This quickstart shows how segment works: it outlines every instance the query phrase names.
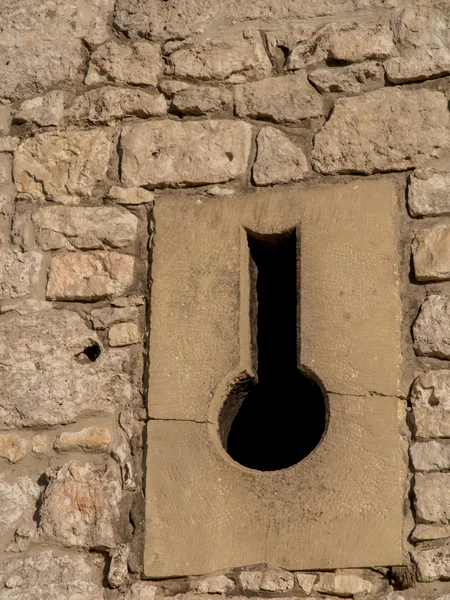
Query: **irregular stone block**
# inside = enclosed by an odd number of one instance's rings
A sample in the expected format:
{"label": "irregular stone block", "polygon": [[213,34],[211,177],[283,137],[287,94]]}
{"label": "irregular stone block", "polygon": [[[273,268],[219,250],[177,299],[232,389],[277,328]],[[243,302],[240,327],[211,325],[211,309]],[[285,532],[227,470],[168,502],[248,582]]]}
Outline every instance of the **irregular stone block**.
{"label": "irregular stone block", "polygon": [[450,279],[450,226],[446,225],[441,225],[430,228],[420,230],[415,236],[411,245],[415,278],[419,281],[428,281],[445,280]]}
{"label": "irregular stone block", "polygon": [[4,435],[0,435],[0,457],[7,458],[10,462],[15,463],[22,459],[26,454],[28,444],[26,440],[20,437],[16,434],[8,434]]}
{"label": "irregular stone block", "polygon": [[278,26],[275,30],[266,31],[265,36],[267,49],[269,55],[275,62],[280,58],[284,64],[285,52],[290,51],[297,45],[310,39],[318,28],[315,25],[302,23],[290,23]]}
{"label": "irregular stone block", "polygon": [[414,468],[419,471],[429,471],[450,470],[450,444],[443,441],[430,441],[428,442],[421,442],[413,444],[410,449],[410,453]]}
{"label": "irregular stone block", "polygon": [[318,575],[317,574],[301,573],[296,573],[296,579],[298,584],[300,588],[305,594],[309,596],[313,588],[314,584],[317,579]]}
{"label": "irregular stone block", "polygon": [[248,123],[224,120],[193,122],[181,122],[171,120],[141,123],[124,127],[120,143],[122,155],[121,166],[121,181],[128,186],[138,186],[142,185],[154,187],[175,186],[188,186],[223,182],[244,175],[247,168],[250,150],[252,128]]}
{"label": "irregular stone block", "polygon": [[411,535],[411,540],[415,542],[435,540],[449,538],[450,536],[450,525],[434,525],[418,524],[414,529]]}
{"label": "irregular stone block", "polygon": [[248,83],[236,88],[235,97],[237,114],[241,117],[248,117],[269,120],[279,123],[283,122],[294,123],[300,120],[319,116],[323,114],[322,100],[320,96],[308,82],[306,74],[263,79],[262,81]]}
{"label": "irregular stone block", "polygon": [[62,452],[67,451],[77,451],[79,450],[89,452],[103,452],[108,449],[112,439],[110,432],[107,428],[92,426],[78,431],[61,433],[57,438],[53,446],[55,450]]}
{"label": "irregular stone block", "polygon": [[40,246],[45,250],[65,248],[70,250],[77,249],[102,249],[106,246],[114,248],[125,248],[136,243],[139,220],[130,211],[114,206],[79,207],[51,206],[42,208],[33,214],[32,220],[37,229],[37,239]]}
{"label": "irregular stone block", "polygon": [[227,34],[223,34],[208,38],[200,42],[187,44],[174,51],[168,58],[168,73],[177,77],[189,77],[204,80],[225,80],[237,74],[257,78],[267,77],[272,71],[272,65],[265,51],[259,31],[248,29],[243,31]]}
{"label": "irregular stone block", "polygon": [[119,119],[130,116],[145,118],[152,116],[164,116],[167,112],[167,103],[163,95],[155,93],[152,94],[139,90],[106,86],[105,87],[92,90],[76,98],[70,110],[70,116],[74,121],[86,120],[92,123],[113,124]]}
{"label": "irregular stone block", "polygon": [[411,174],[408,190],[408,206],[411,216],[435,216],[439,215],[450,214],[450,171],[437,171],[433,169],[417,169]]}
{"label": "irregular stone block", "polygon": [[417,473],[415,476],[414,486],[416,515],[419,522],[424,523],[438,523],[445,524],[450,521],[450,473],[430,472],[432,473]]}
{"label": "irregular stone block", "polygon": [[71,461],[58,469],[51,479],[43,495],[40,511],[40,530],[49,539],[68,547],[96,549],[108,549],[116,546],[119,538],[117,530],[120,517],[119,505],[121,498],[121,487],[116,469],[100,467],[89,464],[82,466],[75,461]]}
{"label": "irregular stone block", "polygon": [[50,551],[46,551],[24,558],[16,558],[0,563],[0,584],[2,588],[2,600],[35,600],[43,598],[47,600],[77,600],[83,598],[91,600],[104,600],[104,593],[101,585],[102,575],[102,565],[88,557],[77,555],[57,555]]}
{"label": "irregular stone block", "polygon": [[270,185],[278,183],[286,183],[304,180],[309,170],[307,160],[301,148],[293,144],[287,136],[277,129],[270,127],[264,127],[260,131],[257,137],[257,153],[256,160],[253,166],[253,178],[256,185]]}
{"label": "irregular stone block", "polygon": [[128,573],[128,565],[129,547],[124,544],[119,544],[114,550],[112,554],[108,574],[108,583],[112,588],[116,588],[125,583]]}
{"label": "irregular stone block", "polygon": [[372,583],[356,575],[350,575],[330,573],[319,574],[319,579],[314,587],[314,591],[320,593],[348,597],[357,594],[369,594],[372,590]]}
{"label": "irregular stone block", "polygon": [[[8,320],[0,323],[0,353],[2,368],[2,401],[0,407],[0,427],[4,429],[27,427],[40,427],[71,423],[78,419],[99,414],[110,414],[120,407],[129,405],[133,396],[129,378],[125,371],[127,367],[127,355],[121,350],[104,351],[95,332],[89,329],[78,314],[64,310],[50,310],[22,315],[14,315]],[[90,353],[92,349],[92,362],[84,352]],[[98,350],[101,354],[95,360],[95,354]]]}
{"label": "irregular stone block", "polygon": [[138,326],[135,323],[125,322],[114,325],[109,329],[108,336],[108,342],[111,347],[119,347],[139,343],[143,340]]}
{"label": "irregular stone block", "polygon": [[44,454],[47,452],[48,440],[48,436],[44,434],[37,434],[32,437],[32,452],[38,454]]}
{"label": "irregular stone block", "polygon": [[417,565],[419,581],[433,581],[439,579],[450,579],[450,546],[442,546],[437,548],[420,549],[413,552],[414,561],[415,561]]}
{"label": "irregular stone block", "polygon": [[235,589],[235,583],[229,578],[224,575],[216,575],[218,576],[205,577],[196,582],[193,583],[191,587],[194,592],[205,594],[223,594]]}
{"label": "irregular stone block", "polygon": [[25,123],[33,123],[40,126],[58,126],[64,115],[65,107],[69,98],[69,94],[59,90],[54,90],[45,95],[36,97],[25,101],[20,105],[18,109],[14,114],[13,122],[18,124]]}
{"label": "irregular stone block", "polygon": [[73,131],[39,134],[24,141],[16,151],[14,159],[14,178],[18,190],[24,198],[51,199],[58,201],[62,197],[63,201],[73,197],[84,196],[90,197],[96,184],[105,178],[110,158],[111,143],[106,133],[100,129],[90,131]]}
{"label": "irregular stone block", "polygon": [[0,107],[0,135],[8,135],[10,128],[12,119],[11,114],[11,107],[7,105]]}
{"label": "irregular stone block", "polygon": [[173,108],[183,114],[189,115],[198,116],[219,112],[232,108],[233,104],[233,96],[231,92],[224,87],[202,86],[190,86],[175,94],[172,103]]}
{"label": "irregular stone block", "polygon": [[0,152],[14,152],[18,147],[20,143],[20,138],[13,136],[2,136],[4,137],[0,137]]}
{"label": "irregular stone block", "polygon": [[133,283],[135,263],[135,259],[131,256],[114,252],[107,252],[100,251],[91,253],[74,252],[66,254],[52,256],[50,275],[47,283],[46,298],[52,300],[79,300],[90,301],[106,299],[121,295],[127,291]]}
{"label": "irregular stone block", "polygon": [[384,86],[384,70],[380,62],[364,62],[362,63],[338,68],[328,69],[319,69],[311,72],[308,76],[309,81],[321,92],[332,93],[339,93],[356,94],[373,90]]}
{"label": "irregular stone block", "polygon": [[438,151],[448,147],[450,143],[447,101],[442,93],[425,90],[414,90],[395,88],[388,88],[373,91],[358,97],[337,99],[332,116],[315,137],[312,159],[313,166],[319,173],[330,174],[358,173],[371,174],[377,172],[404,170],[417,166],[437,155]]}
{"label": "irregular stone block", "polygon": [[450,437],[450,372],[446,370],[439,370],[437,371],[430,371],[422,375],[415,380],[412,389],[410,397],[413,409],[415,436],[422,439],[429,438]]}
{"label": "irregular stone block", "polygon": [[125,598],[125,600],[154,600],[157,592],[157,587],[146,582],[142,581],[138,581],[132,585]]}
{"label": "irregular stone block", "polygon": [[154,196],[153,192],[147,190],[139,187],[122,188],[117,186],[112,186],[108,193],[108,198],[115,201],[119,204],[128,205],[136,205],[153,202]]}
{"label": "irregular stone block", "polygon": [[158,77],[162,70],[162,59],[160,46],[143,40],[123,44],[115,40],[111,40],[99,47],[92,54],[88,72],[85,79],[87,85],[102,83],[112,80],[133,85],[149,85],[156,86]]}
{"label": "irregular stone block", "polygon": [[249,591],[256,591],[285,592],[293,589],[294,585],[294,577],[292,573],[283,569],[275,568],[269,568],[263,571],[245,571],[240,573],[239,578],[241,584],[244,590]]}
{"label": "irregular stone block", "polygon": [[413,326],[414,349],[418,355],[435,357],[437,358],[450,359],[450,297],[444,295],[439,293],[430,293],[421,306],[420,312]]}
{"label": "irregular stone block", "polygon": [[15,475],[12,481],[8,481],[3,473],[0,477],[0,522],[4,527],[13,525],[21,519],[26,518],[31,521],[36,508],[36,503],[40,495],[41,490],[31,477],[19,477]]}
{"label": "irregular stone block", "polygon": [[16,247],[6,247],[0,247],[0,300],[4,300],[16,298],[21,298],[29,295],[33,285],[37,279],[41,265],[42,255],[37,252],[22,252]]}
{"label": "irregular stone block", "polygon": [[117,323],[122,323],[128,321],[136,321],[139,317],[139,308],[132,306],[125,306],[127,307],[115,308],[111,308],[95,309],[90,312],[90,320],[94,329],[105,329],[108,327]]}

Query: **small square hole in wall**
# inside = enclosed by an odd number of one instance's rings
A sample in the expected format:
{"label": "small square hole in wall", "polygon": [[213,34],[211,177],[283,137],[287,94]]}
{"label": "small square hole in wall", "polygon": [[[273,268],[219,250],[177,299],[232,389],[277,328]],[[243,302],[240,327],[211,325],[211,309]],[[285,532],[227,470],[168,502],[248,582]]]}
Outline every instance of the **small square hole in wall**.
{"label": "small square hole in wall", "polygon": [[397,406],[400,353],[400,311],[397,276],[395,196],[390,183],[366,182],[307,190],[266,191],[244,197],[208,200],[185,194],[156,202],[152,274],[146,510],[145,575],[153,578],[206,573],[227,568],[262,563],[275,564],[291,570],[340,568],[401,564],[402,492]]}

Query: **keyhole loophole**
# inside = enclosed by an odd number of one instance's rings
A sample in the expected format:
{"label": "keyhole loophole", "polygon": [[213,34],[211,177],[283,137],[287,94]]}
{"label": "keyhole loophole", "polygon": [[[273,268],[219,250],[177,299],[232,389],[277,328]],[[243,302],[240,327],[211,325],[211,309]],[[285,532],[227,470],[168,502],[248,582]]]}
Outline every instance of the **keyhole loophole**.
{"label": "keyhole loophole", "polygon": [[250,315],[252,335],[252,351],[257,369],[258,380],[256,384],[248,381],[246,386],[241,382],[231,393],[224,405],[219,420],[219,428],[224,448],[235,461],[246,467],[262,471],[272,471],[290,467],[305,458],[319,443],[326,429],[327,413],[324,395],[316,381],[299,371],[297,364],[298,337],[297,250],[296,230],[281,234],[263,235],[247,232],[250,257]]}

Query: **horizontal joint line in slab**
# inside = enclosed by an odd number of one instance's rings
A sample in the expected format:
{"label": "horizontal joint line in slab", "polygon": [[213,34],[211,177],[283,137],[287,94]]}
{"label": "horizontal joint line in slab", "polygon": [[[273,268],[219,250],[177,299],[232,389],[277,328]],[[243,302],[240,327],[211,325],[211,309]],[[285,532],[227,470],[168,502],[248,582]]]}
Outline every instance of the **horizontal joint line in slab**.
{"label": "horizontal joint line in slab", "polygon": [[176,422],[188,422],[200,424],[214,424],[210,421],[206,420],[207,421],[202,421],[193,419],[169,418],[161,418],[149,417],[147,421],[148,422],[155,421]]}

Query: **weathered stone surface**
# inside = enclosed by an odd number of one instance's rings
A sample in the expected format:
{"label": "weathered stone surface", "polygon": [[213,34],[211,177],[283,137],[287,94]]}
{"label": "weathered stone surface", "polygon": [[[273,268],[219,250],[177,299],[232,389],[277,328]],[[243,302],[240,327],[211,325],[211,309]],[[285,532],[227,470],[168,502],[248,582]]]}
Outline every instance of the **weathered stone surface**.
{"label": "weathered stone surface", "polygon": [[288,137],[280,131],[271,127],[264,127],[259,133],[257,137],[257,153],[256,160],[253,167],[253,178],[256,185],[269,185],[279,183],[286,183],[304,180],[309,170],[307,160],[301,148],[292,143]]}
{"label": "weathered stone surface", "polygon": [[136,205],[153,202],[154,196],[153,192],[147,190],[139,187],[124,188],[117,186],[112,186],[108,193],[108,198],[115,201],[119,204],[128,205]]}
{"label": "weathered stone surface", "polygon": [[3,106],[0,106],[0,135],[8,135],[10,128],[12,119],[11,112],[11,107],[7,105]]}
{"label": "weathered stone surface", "polygon": [[415,434],[416,438],[429,438],[450,437],[450,371],[444,370],[430,371],[422,375],[415,380],[412,389],[410,397],[413,409]]}
{"label": "weathered stone surface", "polygon": [[412,242],[412,253],[415,278],[419,281],[445,280],[450,279],[450,226],[446,225],[442,225],[420,230],[415,236]]}
{"label": "weathered stone surface", "polygon": [[232,76],[241,75],[256,78],[260,78],[270,75],[272,71],[272,65],[265,51],[259,31],[251,29],[243,31],[211,37],[199,42],[187,44],[176,50],[168,58],[168,73],[178,77],[190,77],[203,80],[226,80]]}
{"label": "weathered stone surface", "polygon": [[413,326],[414,349],[418,355],[431,356],[439,358],[450,359],[450,297],[444,295],[439,293],[430,293],[426,298],[421,307],[420,312]]}
{"label": "weathered stone surface", "polygon": [[105,329],[108,327],[117,323],[122,323],[128,321],[136,321],[139,317],[139,311],[138,307],[132,306],[124,306],[126,307],[95,309],[90,312],[90,320],[94,329]]}
{"label": "weathered stone surface", "polygon": [[372,588],[372,583],[356,575],[352,575],[329,573],[319,574],[318,582],[314,586],[314,592],[347,597],[357,594],[367,594],[371,592]]}
{"label": "weathered stone surface", "polygon": [[0,435],[0,457],[7,458],[10,462],[15,463],[22,459],[26,454],[28,445],[26,440],[22,438],[16,434],[6,434],[4,435]]}
{"label": "weathered stone surface", "polygon": [[113,347],[120,347],[138,343],[142,341],[142,337],[138,326],[134,323],[128,322],[120,323],[114,325],[109,329],[108,336],[109,345]]}
{"label": "weathered stone surface", "polygon": [[128,573],[128,565],[129,547],[125,544],[119,544],[114,550],[112,554],[108,574],[108,583],[112,588],[116,588],[125,583]]}
{"label": "weathered stone surface", "polygon": [[276,62],[279,60],[283,63],[285,62],[285,53],[292,50],[295,46],[310,39],[317,29],[316,25],[308,23],[287,23],[265,32],[266,44],[269,56]]}
{"label": "weathered stone surface", "polygon": [[411,535],[411,541],[423,541],[436,540],[441,539],[450,538],[450,525],[434,525],[418,524],[414,529]]}
{"label": "weathered stone surface", "polygon": [[414,559],[417,565],[418,571],[418,577],[420,581],[431,581],[439,579],[450,579],[450,546],[442,546],[437,548],[420,549],[413,552]]}
{"label": "weathered stone surface", "polygon": [[0,152],[14,152],[18,147],[20,143],[20,138],[19,138],[15,136],[2,136],[4,137],[0,137]]}
{"label": "weathered stone surface", "polygon": [[414,488],[415,494],[415,504],[417,520],[422,523],[440,523],[445,524],[450,521],[450,473],[430,472],[432,473],[417,473],[415,476]]}
{"label": "weathered stone surface", "polygon": [[51,199],[58,201],[61,196],[63,200],[69,197],[90,196],[96,184],[105,177],[110,159],[111,143],[104,131],[99,130],[73,131],[40,134],[23,142],[15,153],[14,162],[14,178],[19,192],[26,198]]}
{"label": "weathered stone surface", "polygon": [[76,98],[70,110],[70,116],[74,121],[86,120],[92,123],[113,124],[119,119],[130,116],[145,118],[152,116],[164,116],[167,112],[167,102],[162,94],[145,92],[141,90],[106,86],[88,92]]}
{"label": "weathered stone surface", "polygon": [[46,454],[48,447],[48,436],[44,434],[37,434],[32,437],[32,452],[38,454]]}
{"label": "weathered stone surface", "polygon": [[32,287],[38,276],[42,258],[41,254],[37,252],[21,252],[18,248],[14,247],[0,246],[0,300],[4,300],[24,297],[30,294]]}
{"label": "weathered stone surface", "polygon": [[100,251],[89,253],[74,252],[56,255],[52,258],[50,274],[48,281],[46,293],[47,298],[51,300],[85,300],[89,301],[107,299],[121,295],[132,285],[134,276],[135,259],[131,256],[111,251]]}
{"label": "weathered stone surface", "polygon": [[318,576],[317,574],[301,573],[296,573],[296,579],[299,587],[306,595],[310,594],[316,581]]}
{"label": "weathered stone surface", "polygon": [[205,594],[223,594],[235,589],[234,581],[224,575],[218,575],[216,576],[205,577],[195,582],[191,585],[191,589],[195,592]]}
{"label": "weathered stone surface", "polygon": [[199,116],[224,111],[233,107],[233,96],[230,90],[224,87],[202,86],[190,86],[175,94],[172,102],[172,106],[181,113],[187,115]]}
{"label": "weathered stone surface", "polygon": [[443,441],[430,441],[428,442],[419,442],[412,445],[410,449],[410,453],[414,468],[419,471],[429,471],[450,470],[450,444]]}
{"label": "weathered stone surface", "polygon": [[129,211],[116,206],[80,207],[51,206],[40,209],[34,213],[32,219],[37,229],[37,241],[44,250],[51,250],[65,248],[70,250],[79,249],[101,249],[105,247],[120,248],[131,246],[136,243],[139,222],[136,216]]}
{"label": "weathered stone surface", "polygon": [[71,461],[60,468],[50,476],[50,482],[44,492],[40,512],[40,529],[43,535],[67,547],[105,549],[117,546],[119,535],[117,531],[120,516],[119,507],[122,493],[116,468],[97,467],[91,464],[81,465],[75,461]]}
{"label": "weathered stone surface", "polygon": [[56,555],[51,551],[47,551],[24,558],[14,558],[0,564],[0,583],[2,600],[40,600],[44,598],[48,600],[104,600],[104,595],[101,583],[102,566],[97,561],[88,561],[88,557],[77,555]]}
{"label": "weathered stone surface", "polygon": [[76,451],[78,450],[90,452],[103,452],[108,449],[112,439],[109,429],[95,426],[91,426],[78,431],[61,433],[57,438],[53,446],[57,451]]}
{"label": "weathered stone surface", "polygon": [[321,92],[356,94],[373,90],[384,86],[384,70],[380,62],[369,61],[358,64],[342,67],[329,69],[319,69],[311,72],[308,76],[309,81]]}
{"label": "weathered stone surface", "polygon": [[408,190],[408,208],[412,216],[435,216],[439,215],[450,214],[450,171],[437,171],[433,169],[417,169],[411,174]]}
{"label": "weathered stone surface", "polygon": [[25,101],[20,105],[18,109],[14,114],[13,122],[18,124],[23,123],[33,123],[40,126],[58,126],[64,115],[65,107],[70,96],[65,92],[58,90],[54,90],[45,95],[36,97]]}
{"label": "weathered stone surface", "polygon": [[237,115],[241,117],[248,117],[269,120],[279,123],[284,122],[293,123],[306,118],[316,117],[323,114],[322,100],[320,96],[307,80],[306,73],[298,75],[270,78],[255,82],[245,84],[236,88],[235,97]]}
{"label": "weathered stone surface", "polygon": [[15,315],[0,324],[0,353],[2,368],[2,401],[0,407],[0,427],[6,429],[35,426],[39,427],[73,422],[79,418],[105,413],[109,414],[121,406],[129,405],[133,398],[129,378],[124,371],[127,366],[127,357],[124,351],[116,350],[102,351],[96,362],[91,362],[82,352],[87,348],[100,344],[96,333],[89,329],[78,314],[63,310]]}
{"label": "weathered stone surface", "polygon": [[245,571],[239,574],[239,580],[244,590],[251,591],[285,592],[294,588],[294,577],[292,573],[283,569],[273,568],[269,568],[263,571]]}
{"label": "weathered stone surface", "polygon": [[113,81],[135,85],[156,85],[158,77],[162,70],[162,59],[160,46],[146,41],[140,40],[123,44],[115,40],[111,40],[95,50],[92,54],[88,72],[84,82],[88,85],[96,84],[104,82]]}
{"label": "weathered stone surface", "polygon": [[394,83],[402,83],[407,81],[422,80],[445,75],[450,73],[450,12],[445,3],[433,2],[413,3],[403,8],[395,14],[392,23],[395,41],[400,51],[400,56],[389,59],[384,64],[388,79]]}
{"label": "weathered stone surface", "polygon": [[359,173],[370,174],[376,172],[403,170],[419,165],[437,155],[438,151],[450,146],[449,119],[446,99],[442,93],[425,90],[412,90],[396,88],[379,89],[357,97],[339,99],[329,120],[316,136],[312,156],[313,167],[321,173]]}
{"label": "weathered stone surface", "polygon": [[13,525],[22,518],[26,517],[31,521],[35,511],[36,503],[40,494],[40,488],[34,480],[27,476],[23,477],[14,476],[13,480],[7,480],[5,476],[1,473],[0,478],[0,522],[4,527]]}
{"label": "weathered stone surface", "polygon": [[140,581],[133,584],[127,594],[125,600],[154,600],[157,592],[157,587],[149,583],[142,581]]}
{"label": "weathered stone surface", "polygon": [[172,186],[188,186],[228,181],[245,174],[249,157],[252,127],[247,123],[222,120],[195,122],[170,121],[148,122],[124,127],[120,142],[122,153],[121,172],[122,182],[128,186],[138,186],[142,185],[155,187]]}

